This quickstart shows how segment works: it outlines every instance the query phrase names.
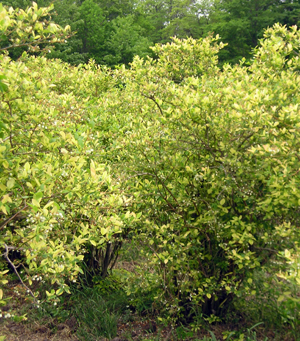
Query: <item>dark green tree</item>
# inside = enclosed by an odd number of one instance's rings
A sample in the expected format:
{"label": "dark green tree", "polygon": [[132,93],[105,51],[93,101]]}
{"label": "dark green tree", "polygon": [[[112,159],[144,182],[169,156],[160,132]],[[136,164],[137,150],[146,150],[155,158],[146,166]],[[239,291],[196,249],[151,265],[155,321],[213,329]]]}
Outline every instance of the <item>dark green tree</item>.
{"label": "dark green tree", "polygon": [[132,61],[134,56],[137,55],[144,57],[151,54],[151,50],[148,48],[151,44],[150,40],[143,35],[144,31],[139,25],[134,22],[134,17],[131,15],[124,17],[118,17],[111,22],[111,32],[105,43],[106,49],[106,54],[103,58],[104,62],[109,65],[113,66],[120,63],[127,64]]}
{"label": "dark green tree", "polygon": [[220,58],[221,62],[230,62],[235,63],[244,57],[247,59],[251,57],[253,48],[258,44],[259,40],[263,37],[263,33],[266,28],[271,27],[274,23],[278,22],[289,26],[297,24],[299,20],[300,6],[299,1],[288,0],[284,1],[278,0],[215,0],[213,4],[213,10],[211,11],[209,23],[206,27],[207,32],[210,31],[220,35],[223,41],[229,45],[220,53]]}
{"label": "dark green tree", "polygon": [[82,40],[81,53],[86,54],[92,58],[96,59],[97,63],[101,61],[101,53],[103,49],[105,38],[106,19],[101,8],[95,1],[91,0],[85,0],[80,7],[79,11],[80,15],[81,22],[78,29],[78,37]]}
{"label": "dark green tree", "polygon": [[280,22],[288,26],[297,25],[299,28],[300,22],[300,1],[298,0],[286,0],[280,2],[279,10],[279,14]]}
{"label": "dark green tree", "polygon": [[[59,58],[72,64],[87,62],[91,58],[100,64],[106,64],[112,66],[119,63],[130,63],[135,54],[143,56],[149,53],[148,46],[157,43],[163,43],[170,42],[173,36],[180,38],[192,37],[196,39],[207,36],[210,31],[220,35],[223,42],[228,43],[227,47],[220,51],[220,62],[236,63],[242,58],[251,59],[252,51],[262,37],[264,30],[277,22],[287,26],[300,25],[300,0],[152,0],[55,0],[37,0],[38,6],[47,6],[53,1],[55,10],[51,12],[51,19],[61,26],[70,25],[74,35],[64,44],[57,45],[48,55],[49,58]],[[24,9],[32,4],[30,0],[4,0],[3,4]],[[9,52],[12,58],[17,59],[24,50],[20,49]]]}
{"label": "dark green tree", "polygon": [[56,0],[54,3],[55,7],[53,15],[53,20],[63,26],[66,25],[70,25],[73,35],[69,38],[65,44],[60,44],[55,47],[47,57],[52,59],[53,58],[58,58],[66,62],[77,65],[85,62],[88,60],[88,56],[86,53],[82,53],[82,49],[83,45],[82,40],[82,36],[78,35],[77,33],[83,25],[83,21],[82,16],[80,12],[80,6],[79,2],[74,1],[70,0]]}
{"label": "dark green tree", "polygon": [[209,3],[207,1],[201,2],[194,0],[171,0],[166,2],[168,6],[167,11],[168,18],[167,23],[163,30],[163,35],[167,40],[172,36],[176,36],[179,38],[183,38],[192,37],[197,39],[203,35],[203,25],[207,25],[207,16],[206,18]]}
{"label": "dark green tree", "polygon": [[97,0],[97,2],[102,9],[106,18],[110,21],[117,18],[118,17],[123,17],[134,13],[135,4],[135,0],[107,0],[109,1],[101,0]]}

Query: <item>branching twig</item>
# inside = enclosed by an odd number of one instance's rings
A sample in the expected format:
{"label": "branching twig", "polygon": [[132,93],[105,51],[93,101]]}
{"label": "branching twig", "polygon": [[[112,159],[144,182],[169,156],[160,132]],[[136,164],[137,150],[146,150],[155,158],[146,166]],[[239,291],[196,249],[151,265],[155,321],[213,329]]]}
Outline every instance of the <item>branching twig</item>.
{"label": "branching twig", "polygon": [[6,226],[10,221],[14,219],[17,215],[28,207],[27,203],[23,208],[22,208],[16,213],[11,217],[4,222],[0,227],[0,230]]}
{"label": "branching twig", "polygon": [[252,247],[257,250],[264,250],[270,252],[276,253],[277,255],[278,251],[273,249],[260,247],[254,247],[256,246]]}
{"label": "branching twig", "polygon": [[35,303],[37,303],[36,300],[36,298],[30,288],[26,286],[26,285],[23,281],[18,272],[15,266],[10,259],[8,255],[9,251],[8,246],[5,244],[4,243],[5,248],[6,252],[5,250],[4,257],[5,257],[7,261],[13,269],[15,273],[19,279],[21,283],[26,289],[29,294],[33,297]]}
{"label": "branching twig", "polygon": [[168,341],[170,339],[172,332],[172,327],[166,336],[164,340],[164,341]]}
{"label": "branching twig", "polygon": [[252,137],[255,133],[253,132],[251,133],[245,137],[244,138],[240,143],[237,148],[238,151],[246,141]]}
{"label": "branching twig", "polygon": [[[18,250],[24,251],[24,249],[22,248],[20,248],[12,246],[7,246],[8,252],[9,250],[13,250],[20,251]],[[2,254],[0,256],[1,257],[5,256],[6,252]]]}
{"label": "branching twig", "polygon": [[151,100],[155,103],[159,110],[161,114],[162,116],[163,114],[163,112],[160,106],[156,100],[154,96],[155,95],[146,96],[148,95],[142,94],[145,98],[147,98]]}

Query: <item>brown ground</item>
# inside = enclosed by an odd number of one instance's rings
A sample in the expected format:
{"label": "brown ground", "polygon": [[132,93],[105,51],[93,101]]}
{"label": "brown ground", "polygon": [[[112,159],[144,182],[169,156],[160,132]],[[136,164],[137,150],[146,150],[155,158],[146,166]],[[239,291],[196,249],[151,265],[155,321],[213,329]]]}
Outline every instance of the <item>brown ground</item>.
{"label": "brown ground", "polygon": [[[58,324],[56,328],[58,330],[54,333],[49,327],[37,324],[27,324],[23,322],[15,323],[17,322],[6,321],[0,320],[0,340],[1,341],[1,336],[6,336],[5,341],[76,341],[80,340],[76,336],[77,321],[72,318],[63,323]],[[140,340],[146,338],[149,333],[156,333],[156,325],[154,321],[134,321],[126,324],[119,324],[118,331],[119,336],[110,341],[128,341],[127,335],[130,335],[130,340]],[[162,339],[163,340],[172,340],[171,335],[171,329],[167,328],[159,333]],[[105,338],[94,341],[109,341]]]}
{"label": "brown ground", "polygon": [[[73,325],[75,321],[71,318],[64,323],[58,324],[56,328],[57,330],[54,334],[49,327],[37,324],[27,324],[23,322],[18,323],[14,322],[0,320],[0,335],[0,341],[79,341],[79,340],[76,336],[76,325]],[[110,341],[127,341],[131,340],[135,341],[146,340],[148,335],[152,340],[157,334],[155,322],[143,321],[135,321],[125,324],[120,324],[118,330],[118,336]],[[164,341],[173,341],[172,332],[171,328],[165,328],[159,331],[159,340]],[[223,339],[222,332],[228,330],[228,326],[212,326],[212,329],[218,341]],[[270,332],[268,336],[268,341],[277,340],[274,333]],[[211,336],[206,332],[200,333],[199,332],[199,337],[201,339],[205,336]],[[94,341],[109,341],[105,338],[101,338]],[[293,341],[288,337],[286,338],[279,341]],[[261,338],[258,336],[256,341],[265,340],[265,337]],[[7,337],[3,340],[1,338],[4,335]],[[130,334],[130,338],[126,337]]]}
{"label": "brown ground", "polygon": [[34,326],[27,326],[23,323],[19,322],[20,323],[12,322],[0,322],[0,339],[2,341],[1,336],[6,335],[5,341],[55,341],[53,340],[60,341],[76,341],[79,339],[74,335],[72,335],[72,331],[70,329],[67,325],[61,327],[61,329],[58,328],[57,333],[53,334],[50,329],[50,328],[43,326],[38,325]]}

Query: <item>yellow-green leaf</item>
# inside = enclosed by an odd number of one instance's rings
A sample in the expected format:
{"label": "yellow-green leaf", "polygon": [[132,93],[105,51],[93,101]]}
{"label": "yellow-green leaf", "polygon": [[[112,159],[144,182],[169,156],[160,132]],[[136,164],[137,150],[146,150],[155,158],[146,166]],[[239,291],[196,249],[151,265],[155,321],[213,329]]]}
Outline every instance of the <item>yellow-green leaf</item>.
{"label": "yellow-green leaf", "polygon": [[7,188],[9,189],[13,188],[15,183],[15,179],[14,178],[10,178],[7,182]]}

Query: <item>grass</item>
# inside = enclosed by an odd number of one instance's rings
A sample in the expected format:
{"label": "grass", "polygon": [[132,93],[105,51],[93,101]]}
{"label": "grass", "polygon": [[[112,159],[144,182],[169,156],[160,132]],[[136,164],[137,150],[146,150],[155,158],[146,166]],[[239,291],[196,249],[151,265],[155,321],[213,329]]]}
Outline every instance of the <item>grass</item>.
{"label": "grass", "polygon": [[[171,325],[167,319],[158,320],[157,316],[162,313],[159,308],[153,309],[156,291],[137,290],[129,296],[125,293],[126,279],[134,277],[134,261],[139,258],[128,247],[112,276],[108,277],[104,280],[94,278],[93,288],[82,283],[72,287],[72,295],[60,295],[60,302],[55,306],[51,304],[45,304],[39,309],[33,308],[29,302],[19,298],[19,316],[26,313],[28,318],[27,326],[39,324],[48,328],[53,333],[58,332],[58,326],[72,319],[76,321],[76,327],[71,332],[80,340],[110,340],[119,335],[130,341],[134,341],[138,338],[145,341],[159,341],[163,340],[172,341],[190,340],[198,341],[300,341],[300,318],[297,300],[293,301],[293,297],[299,296],[299,287],[287,281],[276,280],[263,270],[257,272],[253,278],[252,286],[245,291],[244,295],[236,300],[225,322],[208,324],[200,313],[196,313],[193,322],[187,325]],[[290,295],[290,299],[277,300],[286,293]]]}
{"label": "grass", "polygon": [[272,340],[283,340],[283,335],[289,339],[287,340],[300,340],[300,307],[299,296],[300,292],[299,287],[288,281],[282,280],[269,276],[269,274],[262,270],[263,271],[257,271],[253,277],[253,283],[250,291],[254,290],[256,295],[245,295],[238,300],[236,306],[240,314],[242,314],[249,323],[255,323],[259,321],[263,323],[264,329],[272,331]]}
{"label": "grass", "polygon": [[84,290],[76,293],[75,294],[72,299],[75,304],[74,305],[72,312],[79,322],[79,326],[77,331],[77,335],[80,339],[89,341],[95,340],[101,337],[111,339],[117,336],[117,329],[118,321],[122,315],[128,315],[127,307],[128,303],[126,295],[121,291],[112,294],[108,297],[99,295],[99,291],[92,288],[85,288]]}

